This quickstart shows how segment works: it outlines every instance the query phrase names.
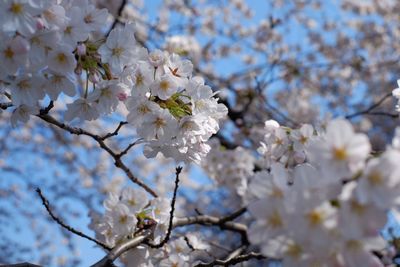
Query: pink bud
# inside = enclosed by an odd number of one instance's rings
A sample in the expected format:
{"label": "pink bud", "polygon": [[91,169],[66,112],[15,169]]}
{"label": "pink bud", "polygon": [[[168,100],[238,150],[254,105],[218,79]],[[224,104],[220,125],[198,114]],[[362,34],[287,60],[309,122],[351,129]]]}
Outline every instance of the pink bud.
{"label": "pink bud", "polygon": [[79,62],[77,65],[77,66],[74,71],[76,73],[74,74],[81,75],[82,73],[82,66]]}
{"label": "pink bud", "polygon": [[18,34],[10,43],[11,48],[12,46],[13,51],[20,54],[24,54],[28,52],[30,49],[30,45],[28,41],[24,38],[19,35]]}
{"label": "pink bud", "polygon": [[125,92],[119,92],[118,94],[117,92],[117,97],[119,100],[120,101],[124,101],[128,98],[128,94]]}
{"label": "pink bud", "polygon": [[43,30],[45,28],[45,24],[43,20],[44,19],[38,18],[36,20],[36,26],[37,30]]}
{"label": "pink bud", "polygon": [[154,66],[154,67],[158,67],[164,64],[165,58],[165,57],[164,53],[160,50],[156,49],[158,50],[152,51],[153,52],[149,53],[149,57],[148,57],[150,64]]}
{"label": "pink bud", "polygon": [[86,48],[85,44],[82,43],[78,45],[76,49],[77,49],[77,54],[80,56],[86,55]]}
{"label": "pink bud", "polygon": [[89,73],[89,80],[93,83],[98,83],[100,80],[100,78],[97,72],[93,72]]}
{"label": "pink bud", "polygon": [[293,156],[293,158],[297,164],[299,164],[304,163],[304,162],[306,158],[305,154],[302,152],[296,151]]}

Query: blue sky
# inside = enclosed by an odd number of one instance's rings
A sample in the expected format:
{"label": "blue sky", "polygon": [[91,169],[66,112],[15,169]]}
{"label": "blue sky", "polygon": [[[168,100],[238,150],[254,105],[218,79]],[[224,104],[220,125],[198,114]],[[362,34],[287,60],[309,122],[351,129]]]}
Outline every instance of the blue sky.
{"label": "blue sky", "polygon": [[[80,266],[88,266],[103,257],[105,253],[91,242],[79,237],[73,237],[74,242],[77,244],[80,251],[82,262]],[[271,15],[268,6],[268,1],[248,0],[249,5],[254,12],[254,17],[250,20],[242,22],[250,25],[267,18]],[[228,75],[241,69],[244,65],[238,58],[231,57],[223,60],[216,61],[214,65],[219,74],[224,75]],[[79,212],[83,212],[83,216],[76,218],[67,218],[68,222],[74,227],[92,236],[95,234],[86,227],[90,221],[80,203],[72,202],[68,205]],[[20,217],[16,216],[13,220],[16,224],[21,226],[21,232],[13,234],[13,238],[23,240],[27,244],[33,244],[33,235],[29,232],[30,228],[23,227],[25,222]],[[157,19],[157,12],[162,1],[156,0],[152,0],[148,1],[144,0],[144,2],[149,14],[150,21]],[[340,18],[340,14],[337,13],[336,7],[332,3],[332,7],[327,9],[330,14],[315,14],[316,19],[322,19],[326,16],[336,19]],[[300,31],[296,31],[291,35],[287,36],[289,42],[297,43],[304,34]],[[19,179],[12,175],[7,174],[7,179],[0,179],[0,187],[6,187],[9,182],[15,182]],[[49,223],[49,229],[46,230],[51,234],[57,235],[59,225]],[[52,172],[51,168],[47,169],[45,164],[41,177],[52,177]],[[21,182],[16,183],[21,183],[21,187],[25,187],[27,194],[31,194],[30,199],[38,199],[33,191],[29,191],[28,187]],[[63,244],[59,244],[57,250],[60,255],[68,255],[67,249],[62,249]],[[22,162],[27,161],[23,154],[15,157],[16,162]],[[44,192],[50,200],[58,197],[48,192]],[[181,21],[182,17],[175,16],[170,19],[173,22]],[[203,44],[208,41],[206,38],[202,37],[198,40]],[[29,164],[36,161],[32,158],[30,163],[28,159],[26,169],[29,170]],[[195,171],[193,175],[201,175],[200,171]],[[44,211],[40,216],[46,217],[47,215]],[[40,185],[40,181],[35,181],[35,185]],[[35,155],[29,155],[28,158],[31,157],[35,158]],[[56,213],[63,212],[59,210],[55,210]],[[217,42],[224,42],[224,40],[217,40]],[[394,223],[391,217],[390,224]],[[39,200],[35,205],[40,205]],[[331,2],[327,1],[327,6]],[[274,16],[279,16],[279,14],[274,14]],[[161,42],[160,47],[164,44]],[[305,47],[308,44],[304,43]],[[67,170],[62,171],[67,173]]]}

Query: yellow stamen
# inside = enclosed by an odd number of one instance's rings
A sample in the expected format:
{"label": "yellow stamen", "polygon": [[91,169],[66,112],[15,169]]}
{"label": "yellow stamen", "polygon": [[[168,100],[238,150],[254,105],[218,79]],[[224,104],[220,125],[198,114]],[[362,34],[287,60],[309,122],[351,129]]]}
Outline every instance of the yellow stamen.
{"label": "yellow stamen", "polygon": [[295,244],[290,244],[292,245],[289,245],[287,250],[286,253],[289,256],[293,258],[298,258],[300,257],[302,253],[302,249],[299,245]]}
{"label": "yellow stamen", "polygon": [[166,125],[165,121],[161,118],[157,118],[154,122],[154,125],[158,128],[160,128]]}
{"label": "yellow stamen", "polygon": [[121,56],[121,55],[124,50],[124,49],[120,47],[117,47],[112,49],[112,54],[113,56],[117,56],[117,57]]}
{"label": "yellow stamen", "polygon": [[160,89],[164,91],[167,91],[168,90],[170,86],[169,87],[169,82],[165,80],[164,80],[160,82]]}
{"label": "yellow stamen", "polygon": [[334,147],[332,153],[333,153],[333,157],[335,160],[342,161],[346,160],[348,155],[347,156],[347,152],[345,148],[343,147],[338,148]]}
{"label": "yellow stamen", "polygon": [[126,224],[127,222],[127,216],[125,215],[123,215],[119,217],[119,223],[122,224]]}
{"label": "yellow stamen", "polygon": [[371,185],[376,186],[377,186],[383,183],[384,180],[381,174],[377,171],[374,171],[370,173],[367,177],[368,180]]}
{"label": "yellow stamen", "polygon": [[307,218],[309,222],[312,226],[316,226],[321,224],[323,221],[323,214],[320,212],[316,211],[312,211],[306,215]]}
{"label": "yellow stamen", "polygon": [[60,63],[65,63],[67,60],[67,58],[65,54],[63,53],[59,53],[57,56],[57,61]]}
{"label": "yellow stamen", "polygon": [[281,216],[280,215],[277,211],[274,211],[268,218],[268,225],[269,225],[273,228],[278,228],[282,226],[283,225]]}
{"label": "yellow stamen", "polygon": [[9,10],[13,13],[15,14],[19,14],[22,13],[23,9],[23,5],[19,3],[12,3]]}
{"label": "yellow stamen", "polygon": [[14,53],[12,49],[9,47],[7,47],[3,52],[4,56],[9,59],[12,59],[14,57]]}

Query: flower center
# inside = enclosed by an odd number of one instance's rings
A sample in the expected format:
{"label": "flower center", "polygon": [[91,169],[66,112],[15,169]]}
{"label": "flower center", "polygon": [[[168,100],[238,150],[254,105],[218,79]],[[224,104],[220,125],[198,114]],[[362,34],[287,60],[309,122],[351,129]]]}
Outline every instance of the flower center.
{"label": "flower center", "polygon": [[156,118],[155,122],[154,120],[154,126],[155,124],[156,128],[161,128],[166,125],[165,121],[161,118]]}
{"label": "flower center", "polygon": [[119,217],[119,223],[122,224],[126,224],[127,222],[127,216],[125,215],[123,215]]}
{"label": "flower center", "polygon": [[309,222],[312,226],[316,226],[321,224],[323,220],[323,214],[320,212],[316,211],[312,211],[306,215],[307,218]]}
{"label": "flower center", "polygon": [[335,147],[332,152],[333,152],[333,157],[335,160],[342,161],[346,160],[348,155],[347,156],[347,152],[345,148],[343,147],[337,148]]}
{"label": "flower center", "polygon": [[150,112],[151,111],[148,106],[147,106],[144,104],[143,104],[139,106],[138,109],[139,113],[143,114],[143,115]]}
{"label": "flower center", "polygon": [[267,220],[269,225],[274,228],[277,228],[282,226],[283,225],[282,220],[280,214],[276,211],[274,211],[268,218]]}
{"label": "flower center", "polygon": [[113,56],[117,56],[117,57],[121,56],[121,55],[124,50],[124,49],[120,47],[117,47],[112,49],[112,54]]}
{"label": "flower center", "polygon": [[138,73],[136,76],[136,84],[137,86],[142,85],[143,85],[144,78],[142,74]]}
{"label": "flower center", "polygon": [[308,138],[304,136],[301,136],[299,142],[300,140],[300,143],[304,145],[306,142],[307,144]]}
{"label": "flower center", "polygon": [[136,201],[134,199],[130,199],[129,198],[128,203],[130,206],[135,206],[136,205]]}
{"label": "flower center", "polygon": [[351,210],[355,213],[359,215],[365,214],[364,213],[366,209],[366,207],[358,203],[358,202],[354,200],[353,199],[350,203]]}
{"label": "flower center", "polygon": [[14,54],[13,50],[9,47],[8,47],[3,51],[5,58],[10,59],[12,59],[14,55]]}
{"label": "flower center", "polygon": [[373,172],[369,174],[367,178],[370,184],[374,186],[377,186],[382,184],[383,183],[383,179],[381,174],[379,172],[375,171],[373,171]]}
{"label": "flower center", "polygon": [[67,26],[64,31],[65,34],[71,34],[72,32],[72,27],[71,26]]}
{"label": "flower center", "polygon": [[350,250],[358,250],[362,247],[361,243],[357,240],[350,240],[346,242],[346,247]]}
{"label": "flower center", "polygon": [[19,3],[12,3],[9,10],[16,15],[21,14],[23,10],[23,5]]}
{"label": "flower center", "polygon": [[30,85],[28,81],[27,80],[23,80],[19,82],[18,85],[19,88],[25,90],[30,88]]}
{"label": "flower center", "polygon": [[56,58],[57,58],[57,61],[62,64],[64,64],[67,60],[67,58],[65,54],[63,53],[59,53]]}
{"label": "flower center", "polygon": [[160,82],[160,89],[164,91],[167,91],[168,90],[170,86],[169,87],[169,82],[165,80],[164,80]]}
{"label": "flower center", "polygon": [[287,249],[287,250],[286,254],[291,257],[294,258],[298,258],[300,257],[302,252],[302,248],[299,245],[295,244],[290,244]]}

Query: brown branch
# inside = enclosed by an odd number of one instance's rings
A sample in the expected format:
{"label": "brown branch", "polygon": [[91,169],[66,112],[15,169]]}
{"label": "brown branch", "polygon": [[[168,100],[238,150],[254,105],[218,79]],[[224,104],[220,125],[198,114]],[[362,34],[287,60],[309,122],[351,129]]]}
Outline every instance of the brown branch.
{"label": "brown branch", "polygon": [[108,267],[113,266],[113,262],[117,259],[125,252],[140,245],[142,243],[152,234],[152,230],[145,230],[142,234],[115,247],[102,259],[96,263],[91,266],[92,267]]}
{"label": "brown branch", "polygon": [[[364,115],[371,114],[370,112],[381,105],[386,99],[392,96],[392,92],[390,92],[385,95],[379,100],[371,105],[371,106],[364,110],[356,112],[352,114],[345,116],[346,119],[350,119],[359,116]],[[376,113],[375,115],[377,115]]]}
{"label": "brown branch", "polygon": [[173,228],[186,226],[195,224],[207,226],[213,226],[218,227],[223,230],[233,231],[241,234],[242,240],[243,243],[248,244],[247,233],[247,226],[243,224],[239,223],[224,221],[224,218],[220,218],[207,215],[200,215],[198,216],[194,216],[182,218],[174,218],[173,224]]}
{"label": "brown branch", "polygon": [[[164,245],[168,240],[173,228],[196,224],[207,226],[217,226],[221,228],[239,233],[246,236],[247,226],[239,223],[229,222],[220,222],[224,219],[211,216],[205,215],[196,216],[183,218],[177,218],[172,216],[174,212],[172,208],[175,204],[171,202],[171,213],[172,223],[170,222],[169,228],[167,232],[167,236],[157,245],[153,246],[146,241],[152,234],[154,229],[149,229],[145,230],[142,234],[117,246],[110,251],[103,259],[91,266],[94,267],[106,267],[113,266],[112,263],[125,252],[131,249],[136,247],[141,244],[146,244],[154,248],[162,247],[159,245]],[[176,193],[175,191],[173,199],[176,199]],[[246,246],[249,242],[244,242]],[[177,189],[177,185],[175,185],[176,191]],[[178,169],[177,174],[178,176]]]}
{"label": "brown branch", "polygon": [[247,208],[245,207],[243,207],[238,210],[229,215],[228,215],[221,219],[220,223],[224,223],[230,221],[231,221],[239,217],[245,213],[246,211],[247,213]]}
{"label": "brown branch", "polygon": [[43,115],[48,114],[50,110],[54,107],[54,103],[52,99],[49,104],[46,108],[43,108],[40,110],[40,114]]}
{"label": "brown branch", "polygon": [[115,166],[123,170],[130,180],[135,183],[141,187],[154,197],[158,196],[156,192],[138,178],[134,176],[130,169],[125,165],[118,154],[114,152],[111,148],[107,146],[101,136],[92,133],[88,131],[78,127],[73,127],[67,124],[61,122],[57,120],[53,117],[47,114],[39,114],[38,117],[47,122],[54,125],[75,135],[85,135],[90,137],[96,141],[102,149],[104,149],[112,158],[113,156]]}
{"label": "brown branch", "polygon": [[218,259],[212,262],[208,263],[201,263],[196,265],[196,267],[204,267],[223,266],[231,266],[236,264],[254,259],[260,260],[264,260],[268,258],[259,253],[251,252],[247,254],[237,255],[236,256],[237,252],[240,248],[237,250],[233,251],[232,255],[230,255],[224,260],[220,260]]}
{"label": "brown branch", "polygon": [[176,169],[176,173],[175,184],[173,195],[171,202],[171,207],[170,214],[169,223],[166,235],[162,241],[158,244],[153,244],[149,243],[148,245],[152,248],[160,248],[162,247],[169,241],[172,231],[174,225],[173,224],[174,217],[175,205],[177,195],[177,191],[179,186],[179,176],[182,170],[182,167],[178,166]]}
{"label": "brown branch", "polygon": [[108,37],[111,32],[116,26],[120,21],[119,19],[121,16],[126,4],[127,4],[127,0],[123,0],[121,3],[121,4],[115,17],[112,25],[106,34],[106,37]]}
{"label": "brown branch", "polygon": [[111,250],[111,248],[107,245],[77,230],[63,222],[63,221],[56,216],[54,214],[50,208],[50,205],[48,201],[44,196],[41,191],[40,188],[37,188],[36,191],[40,197],[42,201],[42,203],[45,207],[51,218],[61,226],[68,231],[73,233],[79,236],[89,240],[93,242],[107,250]]}
{"label": "brown branch", "polygon": [[119,132],[123,125],[127,124],[129,122],[123,121],[121,121],[117,127],[113,132],[109,133],[108,133],[100,138],[100,139],[104,141],[105,140],[111,137],[118,135]]}
{"label": "brown branch", "polygon": [[399,116],[399,114],[385,112],[383,111],[377,111],[375,112],[370,112],[366,115],[377,116],[385,116],[393,118],[398,118]]}
{"label": "brown branch", "polygon": [[116,156],[121,157],[128,153],[128,152],[131,148],[137,144],[138,144],[138,142],[142,141],[142,138],[139,139],[131,143],[122,151]]}
{"label": "brown branch", "polygon": [[26,262],[22,263],[14,264],[0,265],[0,267],[43,267],[40,265],[33,264]]}
{"label": "brown branch", "polygon": [[0,267],[43,267],[40,265],[33,264],[26,262],[22,263],[14,264],[0,265]]}
{"label": "brown branch", "polygon": [[6,102],[8,103],[0,103],[0,109],[6,110],[8,108],[14,105],[10,102]]}

